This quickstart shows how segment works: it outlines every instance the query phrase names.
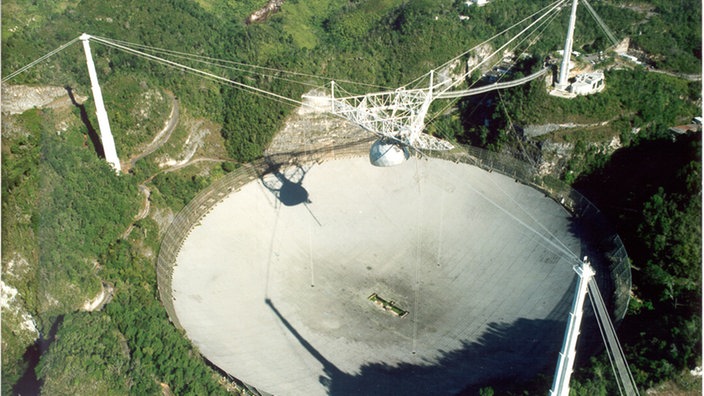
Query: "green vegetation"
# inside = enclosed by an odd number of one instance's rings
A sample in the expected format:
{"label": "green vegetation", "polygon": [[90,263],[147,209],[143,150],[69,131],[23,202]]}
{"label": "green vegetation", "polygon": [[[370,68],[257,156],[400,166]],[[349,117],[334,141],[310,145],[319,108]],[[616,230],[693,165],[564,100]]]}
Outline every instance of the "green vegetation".
{"label": "green vegetation", "polygon": [[[24,124],[26,129],[20,132],[10,145],[6,143],[6,132],[3,136],[2,153],[2,243],[3,281],[17,289],[21,305],[27,312],[36,312],[38,291],[36,273],[29,268],[29,262],[20,268],[15,262],[23,259],[29,261],[36,253],[37,240],[32,226],[31,217],[37,204],[38,170],[36,166],[39,156],[38,140],[40,140],[42,120],[36,110],[21,114],[19,122]],[[3,394],[8,394],[11,387],[23,374],[28,365],[23,356],[25,352],[33,343],[36,336],[33,332],[18,332],[20,319],[10,320],[14,315],[3,309],[2,316],[2,358]],[[12,262],[12,271],[7,270]],[[9,245],[8,241],[18,241]]]}
{"label": "green vegetation", "polygon": [[[95,259],[124,229],[134,214],[137,200],[136,189],[126,178],[117,177],[111,167],[85,147],[81,132],[69,130],[60,135],[53,132],[52,111],[30,110],[15,119],[14,135],[3,135],[2,179],[3,187],[3,262],[14,261],[13,272],[3,272],[3,278],[18,290],[23,307],[33,316],[39,315],[47,319],[48,326],[55,316],[76,309],[100,292],[101,279]],[[21,361],[24,350],[15,355],[3,353],[3,392],[7,393],[12,379],[20,376],[27,366]],[[32,341],[13,331],[4,331],[3,352],[7,351],[5,342],[21,341],[24,349],[30,347]]]}
{"label": "green vegetation", "polygon": [[[189,117],[207,119],[219,125],[230,159],[161,174],[154,155],[138,160],[130,174],[117,176],[98,156],[86,124],[96,125],[92,99],[85,102],[85,110],[33,109],[19,115],[3,115],[2,158],[2,261],[17,263],[11,271],[3,264],[3,280],[18,290],[18,303],[35,318],[43,335],[64,318],[37,371],[47,393],[75,393],[76,384],[89,384],[94,393],[158,394],[167,388],[177,394],[223,394],[216,374],[171,324],[158,300],[154,264],[163,225],[149,218],[138,221],[129,236],[123,234],[143,205],[138,185],[146,181],[155,212],[175,213],[216,177],[260,156],[292,107],[94,43],[93,51],[121,159],[132,157],[160,130],[172,106],[166,92],[175,93]],[[562,177],[577,183],[617,224],[633,258],[636,295],[631,313],[622,326],[627,350],[642,385],[651,385],[680,374],[681,370],[698,362],[700,285],[693,270],[701,265],[698,184],[693,182],[701,167],[699,148],[690,140],[662,141],[668,127],[698,115],[699,84],[636,69],[608,71],[606,91],[602,95],[564,101],[547,96],[540,82],[492,96],[462,101],[428,127],[434,135],[498,150],[511,150],[517,142],[513,127],[538,122],[609,123],[605,126],[550,138],[575,144],[575,153]],[[142,0],[59,2],[41,6],[27,0],[2,1],[2,72],[4,76],[84,32],[151,46],[280,69],[392,87],[400,87],[545,5],[549,1],[494,0],[490,6],[468,8],[463,2],[405,1],[290,0],[266,22],[247,26],[243,21],[265,0]],[[630,36],[634,45],[646,52],[650,64],[669,71],[692,73],[701,69],[701,4],[695,0],[637,2],[614,0],[593,4],[618,37]],[[76,45],[12,80],[14,84],[71,86],[78,95],[89,96],[90,88],[81,47]],[[27,333],[12,333],[3,311],[3,394],[8,394],[28,366],[22,354],[33,346]],[[561,47],[565,15],[562,22],[550,25],[517,72],[525,74],[539,66],[547,53]],[[301,97],[302,85],[228,69],[227,77],[293,98]],[[590,53],[605,49],[608,44],[590,18],[580,18],[577,48]],[[103,281],[115,286],[113,300],[100,313],[77,313],[80,306],[97,294]],[[579,377],[584,390],[604,390],[597,358],[590,372]],[[617,136],[625,147],[612,157],[591,143]],[[351,91],[369,91],[369,87],[344,86]],[[186,139],[187,130],[176,130],[177,139]]]}
{"label": "green vegetation", "polygon": [[[688,371],[702,364],[701,271],[702,262],[701,197],[701,133],[675,139],[642,139],[618,151],[576,181],[575,187],[593,201],[616,226],[632,261],[633,293],[628,313],[618,329],[619,337],[632,373],[641,392],[665,382],[679,394],[697,393],[701,388],[701,377],[693,377]],[[570,394],[582,396],[619,394],[609,358],[603,353],[593,357],[576,369],[570,384]],[[518,395],[543,393],[551,386],[552,372],[526,383],[518,383],[500,386],[492,384],[499,394]]]}
{"label": "green vegetation", "polygon": [[[225,139],[229,153],[232,157],[244,162],[248,162],[261,156],[264,148],[269,144],[274,134],[280,127],[285,114],[285,108],[280,102],[271,103],[270,99],[260,97],[247,92],[233,90],[225,103],[224,118],[222,133]],[[246,110],[247,115],[243,114]]]}
{"label": "green vegetation", "polygon": [[701,262],[701,134],[678,138],[675,142],[669,140],[655,140],[645,141],[618,152],[601,168],[579,181],[578,186],[615,222],[619,232],[629,250],[633,265],[634,296],[629,313],[621,327],[622,341],[638,384],[645,387],[654,385],[666,379],[677,377],[681,371],[701,364]]}
{"label": "green vegetation", "polygon": [[[32,312],[60,312],[69,307],[75,307],[87,297],[97,294],[100,282],[94,268],[93,260],[111,241],[115,239],[134,215],[134,206],[137,201],[136,188],[127,179],[116,177],[114,171],[94,154],[76,144],[75,131],[59,135],[48,131],[51,113],[33,109],[19,117],[27,133],[11,143],[9,152],[5,151],[3,157],[3,190],[12,193],[2,204],[12,212],[3,215],[3,243],[17,243],[24,258],[32,258],[36,253],[41,270],[18,286]],[[35,243],[38,249],[31,248]]]}
{"label": "green vegetation", "polygon": [[[331,0],[289,1],[265,23],[244,26],[246,16],[264,4],[256,1],[236,2],[218,0],[191,2],[184,0],[170,0],[156,7],[148,2],[123,1],[119,3],[82,5],[80,13],[71,8],[63,11],[67,22],[82,26],[91,33],[168,49],[193,48],[192,52],[270,67],[360,81],[392,87],[401,85],[474,46],[498,31],[544,6],[546,2],[519,2],[496,0],[490,7],[468,7],[461,1],[451,4],[423,1],[344,2]],[[100,45],[94,45],[99,69],[107,75],[106,85],[116,78],[114,85],[119,88],[121,78],[132,78],[127,87],[138,81],[172,90],[179,96],[189,98],[189,106],[195,113],[223,123],[223,132],[231,157],[246,162],[259,156],[290,107],[229,88],[220,88],[214,84]],[[702,6],[693,0],[672,4],[663,0],[651,2],[655,7],[626,5],[619,1],[597,4],[597,10],[618,37],[638,37],[637,45],[660,59],[658,66],[683,71],[698,71],[701,65],[697,23]],[[30,33],[22,30],[4,41],[10,56],[3,64],[3,71],[12,70],[75,36],[58,17],[59,23],[38,27],[43,47],[39,48]],[[83,87],[87,84],[78,53],[60,62],[60,66],[40,75],[31,72],[21,78],[27,81],[59,79],[63,81],[77,79]],[[583,9],[578,24],[577,48],[593,52],[607,48],[604,35]],[[498,149],[506,140],[507,129],[492,122],[485,130],[479,127],[469,131],[469,137],[458,136],[458,140]],[[530,50],[539,59],[562,45],[565,14],[561,23],[550,24]],[[256,83],[260,88],[296,98],[303,92],[299,87],[259,79]],[[108,103],[125,103],[119,89],[105,96]],[[128,112],[117,108],[114,118],[120,122]],[[526,110],[535,120],[547,112]],[[133,26],[150,26],[145,32],[126,28]],[[483,125],[472,118],[465,125]],[[498,113],[491,120],[505,119],[504,114]],[[468,21],[459,21],[458,14],[468,16]],[[246,76],[234,74],[231,78],[240,79]],[[120,76],[122,69],[132,77]]]}
{"label": "green vegetation", "polygon": [[143,250],[154,252],[158,251],[159,238],[158,227],[153,221],[146,219],[137,223],[132,239],[114,242],[100,259],[105,262],[107,279],[115,283],[117,291],[113,302],[106,307],[106,312],[113,320],[129,346],[131,359],[126,375],[131,380],[130,395],[158,394],[165,383],[175,394],[222,394],[227,393],[218,383],[216,374],[206,364],[180,332],[171,324],[161,303],[159,302],[153,261],[144,255]]}
{"label": "green vegetation", "polygon": [[153,200],[158,204],[162,204],[171,209],[176,213],[195,197],[198,192],[210,184],[211,181],[209,177],[195,174],[188,176],[174,173],[162,173],[156,176],[153,180],[153,184],[157,190],[153,192]]}
{"label": "green vegetation", "polygon": [[[697,88],[700,84],[657,73],[649,73],[642,69],[629,70],[611,70],[606,73],[607,88],[601,94],[566,100],[550,96],[546,91],[542,82],[537,81],[523,87],[460,101],[461,120],[465,130],[453,136],[458,141],[501,151],[514,134],[513,127],[545,123],[606,124],[597,131],[593,128],[572,130],[547,137],[557,141],[577,142],[579,151],[586,152],[590,143],[618,137],[624,145],[643,139],[650,139],[663,136],[671,126],[687,123],[698,113],[701,94]],[[577,173],[590,169],[591,159],[577,155],[571,169]],[[646,95],[640,87],[649,87]],[[599,162],[604,160],[592,158]]]}
{"label": "green vegetation", "polygon": [[68,395],[123,395],[127,393],[128,387],[129,350],[122,335],[108,315],[100,312],[94,313],[72,313],[64,317],[49,349],[44,355],[37,369],[38,377],[43,381],[42,390],[43,394]]}
{"label": "green vegetation", "polygon": [[[171,109],[172,102],[169,95],[160,90],[154,83],[148,83],[146,79],[141,79],[134,75],[127,75],[120,73],[111,78],[102,86],[102,90],[109,93],[106,97],[105,107],[111,110],[109,119],[112,130],[121,132],[114,135],[116,147],[120,147],[121,153],[132,153],[139,147],[148,144],[157,133],[164,127],[163,120],[167,119]],[[95,111],[88,111],[92,115]],[[91,106],[95,105],[91,102]]]}
{"label": "green vegetation", "polygon": [[98,293],[100,282],[93,260],[113,241],[118,238],[134,216],[139,203],[135,186],[126,177],[116,177],[112,168],[89,151],[69,144],[58,136],[44,132],[41,148],[42,160],[39,165],[38,205],[32,219],[34,231],[38,238],[39,254],[39,269],[37,283],[39,292],[38,311],[57,313],[80,306],[81,302]]}
{"label": "green vegetation", "polygon": [[649,57],[649,62],[658,68],[672,70],[684,73],[701,73],[702,37],[701,21],[702,3],[696,0],[685,0],[677,2],[666,0],[654,0],[650,2],[654,7],[653,14],[648,20],[646,27],[633,26],[630,34],[633,38],[635,46],[640,48],[646,52],[653,55]]}
{"label": "green vegetation", "polygon": [[394,301],[388,301],[382,298],[375,293],[374,293],[367,298],[382,309],[388,312],[390,312],[394,315],[402,318],[406,316],[409,312],[398,307]]}

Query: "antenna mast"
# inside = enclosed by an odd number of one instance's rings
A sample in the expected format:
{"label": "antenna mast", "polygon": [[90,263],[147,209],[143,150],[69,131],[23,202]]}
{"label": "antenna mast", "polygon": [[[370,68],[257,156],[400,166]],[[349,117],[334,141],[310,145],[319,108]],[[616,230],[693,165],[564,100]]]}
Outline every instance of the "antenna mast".
{"label": "antenna mast", "polygon": [[85,33],[80,36],[80,40],[82,41],[85,54],[96,110],[96,114],[98,121],[102,144],[106,161],[111,164],[114,169],[119,173],[121,169],[120,161],[117,154],[115,145],[103,99],[102,94],[93,60],[89,43],[91,36]]}

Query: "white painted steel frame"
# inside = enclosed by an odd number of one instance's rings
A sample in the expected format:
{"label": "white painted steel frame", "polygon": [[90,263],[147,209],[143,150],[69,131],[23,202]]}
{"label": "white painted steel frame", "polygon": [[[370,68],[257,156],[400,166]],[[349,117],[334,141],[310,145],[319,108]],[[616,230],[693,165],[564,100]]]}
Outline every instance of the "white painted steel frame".
{"label": "white painted steel frame", "polygon": [[396,90],[362,95],[334,98],[334,84],[333,82],[332,113],[344,118],[381,137],[390,139],[411,147],[419,149],[438,150],[451,150],[454,146],[447,142],[422,133],[425,126],[425,117],[431,103],[434,99],[433,92],[433,70],[429,74],[430,81],[429,88],[413,89],[400,88]]}

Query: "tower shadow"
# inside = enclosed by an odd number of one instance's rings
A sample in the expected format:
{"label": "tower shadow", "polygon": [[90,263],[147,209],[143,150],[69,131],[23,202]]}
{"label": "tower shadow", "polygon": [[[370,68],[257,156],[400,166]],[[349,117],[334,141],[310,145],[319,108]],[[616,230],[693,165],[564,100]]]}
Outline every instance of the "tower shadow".
{"label": "tower shadow", "polygon": [[[314,377],[327,394],[335,396],[364,395],[478,395],[482,388],[490,386],[505,391],[508,386],[541,377],[551,378],[564,337],[566,324],[574,294],[577,275],[573,273],[570,284],[552,310],[527,317],[516,317],[506,320],[498,314],[488,321],[481,334],[462,335],[454,338],[452,346],[439,345],[431,356],[399,362],[395,357],[387,360],[382,350],[362,363],[355,372],[342,371],[341,357],[330,353],[335,350],[317,339],[315,331],[305,326],[296,329],[285,316],[290,314],[282,307],[281,313],[268,298],[266,303],[286,329],[309,354],[322,365],[323,370],[317,369]],[[611,247],[601,244],[606,227],[602,222],[583,223],[581,218],[573,218],[567,230],[582,243],[573,249],[580,256],[588,256],[599,276],[597,281],[608,304],[613,298],[613,286],[609,269]],[[594,353],[603,347],[593,311],[587,302],[584,307],[585,315],[578,344],[577,365],[582,364]],[[554,264],[573,264],[558,259]],[[534,293],[550,293],[549,288]],[[501,279],[496,279],[497,287],[501,286]],[[539,393],[547,393],[549,385]],[[500,302],[496,309],[503,309]],[[291,311],[291,320],[296,312]],[[505,293],[513,293],[508,288]],[[466,320],[476,320],[470,316]]]}
{"label": "tower shadow", "polygon": [[45,334],[40,333],[40,336],[35,343],[27,347],[23,356],[24,360],[28,364],[27,368],[22,376],[13,387],[12,391],[12,395],[40,395],[42,383],[37,376],[36,369],[39,363],[42,354],[46,352],[51,344],[55,341],[58,329],[63,322],[64,316],[60,314],[51,325],[49,331]]}
{"label": "tower shadow", "polygon": [[277,309],[269,298],[265,298],[265,302],[283,325],[306,350],[310,355],[314,357],[317,361],[323,365],[325,376],[321,376],[319,379],[322,384],[326,385],[330,385],[329,379],[336,378],[340,378],[345,375],[342,371],[337,368],[334,364],[327,359],[312,345],[303,337]]}
{"label": "tower shadow", "polygon": [[105,159],[105,154],[103,146],[100,137],[90,121],[86,110],[84,105],[77,102],[74,95],[72,87],[66,85],[65,88],[73,105],[79,109],[82,122],[86,127],[88,135],[95,150],[99,158]]}
{"label": "tower shadow", "polygon": [[[563,303],[558,306],[543,319],[520,318],[513,322],[490,322],[484,333],[474,340],[462,340],[460,348],[449,350],[438,350],[439,357],[430,360],[424,359],[416,363],[403,362],[399,364],[389,364],[383,361],[366,363],[360,367],[357,373],[348,373],[341,370],[318,350],[287,320],[270,299],[266,299],[266,303],[282,324],[307,352],[323,366],[323,371],[317,379],[330,396],[372,395],[477,395],[484,386],[503,386],[510,383],[527,381],[541,374],[550,376],[557,360],[564,332],[573,288],[569,288],[562,299]],[[585,351],[593,349],[588,337],[578,343],[580,361],[586,357]]]}

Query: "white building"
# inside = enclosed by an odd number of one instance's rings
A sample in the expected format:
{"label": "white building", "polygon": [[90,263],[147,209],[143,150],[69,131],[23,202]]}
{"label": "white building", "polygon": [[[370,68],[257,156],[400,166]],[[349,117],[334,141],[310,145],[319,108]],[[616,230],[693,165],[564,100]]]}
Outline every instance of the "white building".
{"label": "white building", "polygon": [[575,82],[571,84],[570,89],[571,92],[576,95],[587,95],[601,92],[605,87],[605,77],[603,72],[599,71],[596,72],[580,74],[576,76]]}
{"label": "white building", "polygon": [[464,3],[468,6],[475,5],[479,6],[483,6],[487,4],[490,1],[488,0],[468,0]]}

